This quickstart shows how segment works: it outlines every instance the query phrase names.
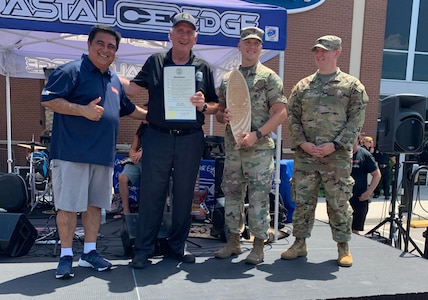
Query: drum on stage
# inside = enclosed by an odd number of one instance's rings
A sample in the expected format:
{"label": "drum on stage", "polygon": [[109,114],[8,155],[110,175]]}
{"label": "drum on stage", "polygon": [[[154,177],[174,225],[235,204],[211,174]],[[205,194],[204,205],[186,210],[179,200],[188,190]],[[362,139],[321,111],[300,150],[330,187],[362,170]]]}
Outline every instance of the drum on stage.
{"label": "drum on stage", "polygon": [[36,190],[38,190],[42,191],[46,189],[46,185],[49,181],[49,159],[48,154],[44,151],[33,152],[33,164],[34,170],[35,186]]}

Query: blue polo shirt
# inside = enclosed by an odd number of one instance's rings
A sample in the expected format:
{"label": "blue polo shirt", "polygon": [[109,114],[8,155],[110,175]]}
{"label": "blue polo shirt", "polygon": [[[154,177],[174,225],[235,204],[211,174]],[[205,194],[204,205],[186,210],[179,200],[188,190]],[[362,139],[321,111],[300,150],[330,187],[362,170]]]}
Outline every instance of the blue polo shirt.
{"label": "blue polo shirt", "polygon": [[94,164],[114,167],[114,162],[117,136],[119,124],[119,117],[128,115],[135,110],[135,106],[127,97],[118,76],[111,70],[103,73],[90,61],[87,55],[82,55],[81,59],[62,65],[52,72],[46,85],[42,92],[41,102],[49,101],[58,98],[63,98],[70,102],[82,105],[86,105],[101,96],[100,104],[104,109],[103,117],[98,121],[92,121],[83,117],[54,113],[49,159],[59,159],[74,162]]}

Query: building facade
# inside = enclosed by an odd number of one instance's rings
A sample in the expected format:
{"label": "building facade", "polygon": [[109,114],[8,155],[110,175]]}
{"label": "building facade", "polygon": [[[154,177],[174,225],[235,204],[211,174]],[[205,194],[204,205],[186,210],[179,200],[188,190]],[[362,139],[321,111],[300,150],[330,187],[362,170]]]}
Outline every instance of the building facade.
{"label": "building facade", "polygon": [[403,1],[397,0],[388,0],[387,15],[385,30],[385,36],[381,85],[380,93],[381,97],[397,94],[405,93],[420,94],[428,97],[428,5],[428,1],[422,0]]}
{"label": "building facade", "polygon": [[[375,136],[376,132],[379,99],[381,94],[381,80],[382,82],[382,95],[384,84],[382,77],[382,61],[385,61],[384,42],[388,0],[369,1],[365,0],[325,0],[319,5],[311,9],[288,15],[287,30],[287,48],[285,52],[284,69],[284,94],[288,97],[293,86],[300,79],[316,71],[316,67],[310,50],[317,38],[323,35],[332,34],[342,37],[343,43],[343,51],[338,63],[339,67],[344,71],[352,74],[360,79],[366,87],[370,100],[367,111],[365,124],[363,130],[368,135]],[[31,140],[33,136],[35,141],[39,141],[39,137],[46,127],[46,119],[44,110],[40,105],[40,94],[44,84],[44,80],[11,78],[12,141],[15,157],[15,165],[25,165],[26,150],[15,145],[19,143]],[[118,143],[125,146],[131,143],[139,122],[125,117],[121,122]],[[222,135],[224,131],[223,125],[219,124],[213,119],[208,118],[205,127],[206,134]],[[0,118],[0,148],[5,150],[7,136],[5,116]],[[6,81],[5,77],[0,77],[0,110],[3,116],[6,110],[5,103],[5,89]],[[288,148],[289,144],[287,124],[285,123],[282,130],[283,148]],[[279,57],[274,58],[265,64],[278,72]],[[146,94],[134,100],[140,105],[147,98]],[[4,156],[0,156],[1,160],[3,165]],[[421,0],[414,0],[413,2],[424,2]],[[415,57],[420,54],[415,51]]]}

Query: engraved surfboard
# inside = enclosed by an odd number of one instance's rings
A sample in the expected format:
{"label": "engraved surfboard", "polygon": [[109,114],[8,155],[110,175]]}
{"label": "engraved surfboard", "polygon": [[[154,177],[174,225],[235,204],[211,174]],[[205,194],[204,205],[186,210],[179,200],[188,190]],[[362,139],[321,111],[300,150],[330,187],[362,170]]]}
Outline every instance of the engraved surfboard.
{"label": "engraved surfboard", "polygon": [[239,70],[233,70],[230,75],[228,82],[226,94],[226,105],[231,111],[233,118],[229,121],[235,141],[238,143],[241,139],[239,136],[242,132],[251,132],[251,104],[249,91],[245,80],[243,76]]}

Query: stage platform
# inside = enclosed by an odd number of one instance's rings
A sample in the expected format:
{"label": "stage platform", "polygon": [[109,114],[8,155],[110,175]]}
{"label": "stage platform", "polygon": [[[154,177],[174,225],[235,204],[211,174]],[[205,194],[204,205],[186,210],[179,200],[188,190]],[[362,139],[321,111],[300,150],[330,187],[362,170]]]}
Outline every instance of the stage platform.
{"label": "stage platform", "polygon": [[[197,256],[195,264],[179,264],[176,260],[169,258],[152,260],[152,265],[142,270],[134,270],[128,266],[129,259],[125,257],[120,237],[121,221],[110,218],[101,228],[101,232],[98,242],[98,251],[112,262],[114,266],[112,270],[105,272],[98,272],[76,266],[82,249],[82,242],[77,235],[74,244],[74,278],[69,280],[56,280],[55,275],[59,250],[54,254],[54,244],[35,244],[27,255],[19,257],[0,256],[0,299],[181,299],[185,300],[196,299],[377,299],[428,299],[428,260],[358,235],[353,235],[350,246],[354,259],[354,265],[349,268],[337,267],[337,244],[332,240],[329,225],[321,221],[316,221],[311,238],[307,240],[309,256],[291,261],[280,260],[280,253],[293,243],[294,237],[285,238],[265,246],[265,261],[257,266],[244,264],[244,260],[252,246],[249,242],[243,242],[244,253],[230,259],[215,259],[213,253],[225,244],[219,240],[203,238],[189,238],[188,249]],[[46,219],[38,218],[29,218],[35,227],[45,226]]]}

